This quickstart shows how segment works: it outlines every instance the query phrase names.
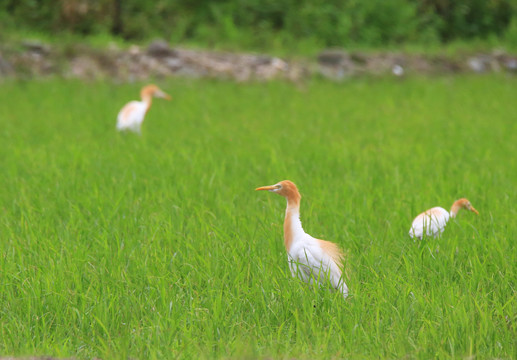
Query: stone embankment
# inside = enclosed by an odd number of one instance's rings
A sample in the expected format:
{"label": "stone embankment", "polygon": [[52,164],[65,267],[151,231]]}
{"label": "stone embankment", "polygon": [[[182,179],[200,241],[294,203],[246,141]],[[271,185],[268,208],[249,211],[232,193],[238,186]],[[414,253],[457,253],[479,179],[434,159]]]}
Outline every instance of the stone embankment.
{"label": "stone embankment", "polygon": [[370,53],[352,52],[341,50],[325,50],[314,59],[293,60],[263,55],[207,51],[179,48],[171,48],[167,42],[158,40],[144,48],[134,45],[126,49],[122,49],[112,46],[102,50],[89,48],[83,45],[67,46],[63,48],[54,47],[35,41],[25,41],[16,47],[0,47],[0,77],[16,77],[27,78],[56,75],[64,77],[90,80],[111,78],[120,81],[134,81],[178,76],[198,78],[202,77],[231,79],[239,81],[282,79],[297,81],[307,77],[317,75],[337,81],[364,75],[376,75],[405,76],[413,74],[439,74],[505,72],[517,74],[517,55],[500,50],[484,53],[448,56],[444,55],[424,55],[389,52]]}

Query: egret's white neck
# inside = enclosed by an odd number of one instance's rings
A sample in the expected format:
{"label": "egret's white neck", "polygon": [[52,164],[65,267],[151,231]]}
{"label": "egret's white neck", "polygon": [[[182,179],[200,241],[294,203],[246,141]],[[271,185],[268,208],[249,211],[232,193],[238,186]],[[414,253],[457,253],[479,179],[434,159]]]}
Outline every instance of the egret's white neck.
{"label": "egret's white neck", "polygon": [[301,222],[300,217],[300,198],[287,198],[287,205],[285,218],[284,223],[284,243],[287,251],[289,251],[291,246],[295,240],[298,235],[304,233]]}
{"label": "egret's white neck", "polygon": [[151,106],[152,102],[152,95],[148,93],[145,93],[141,94],[142,101],[146,104],[146,111],[148,111]]}
{"label": "egret's white neck", "polygon": [[462,205],[458,202],[460,201],[455,201],[457,202],[454,202],[451,208],[450,213],[451,218],[455,218],[458,212],[462,207]]}

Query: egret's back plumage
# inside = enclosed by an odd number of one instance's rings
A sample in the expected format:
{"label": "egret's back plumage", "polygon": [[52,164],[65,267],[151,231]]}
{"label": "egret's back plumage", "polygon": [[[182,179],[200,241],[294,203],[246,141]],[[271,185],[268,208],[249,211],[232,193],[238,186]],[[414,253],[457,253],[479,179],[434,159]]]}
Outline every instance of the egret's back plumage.
{"label": "egret's back plumage", "polygon": [[148,107],[147,104],[141,101],[131,101],[122,108],[119,113],[117,117],[117,128],[119,131],[124,130],[130,130],[134,132],[140,132],[141,125],[143,122]]}
{"label": "egret's back plumage", "polygon": [[411,226],[409,233],[411,237],[422,239],[425,233],[426,236],[432,236],[432,237],[440,235],[444,230],[445,226],[448,221],[450,217],[449,213],[444,209],[440,207],[435,207],[418,215],[414,220]]}

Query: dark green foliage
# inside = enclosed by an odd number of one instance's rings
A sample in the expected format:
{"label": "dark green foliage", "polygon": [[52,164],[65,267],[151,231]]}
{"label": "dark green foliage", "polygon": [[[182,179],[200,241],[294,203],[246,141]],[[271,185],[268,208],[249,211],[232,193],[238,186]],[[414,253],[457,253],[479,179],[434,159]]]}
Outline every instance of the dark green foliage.
{"label": "dark green foliage", "polygon": [[438,27],[441,39],[446,40],[451,40],[457,38],[481,38],[492,34],[501,35],[507,28],[510,22],[512,14],[511,0],[430,0],[423,2],[423,8],[427,11],[436,15],[440,20]]}
{"label": "dark green foliage", "polygon": [[445,42],[453,40],[504,36],[516,11],[512,0],[371,0],[367,1],[351,0],[288,0],[284,1],[266,0],[231,0],[209,1],[205,0],[179,1],[101,0],[5,0],[0,3],[0,25],[22,27],[45,32],[66,31],[79,34],[111,33],[129,39],[147,39],[158,36],[175,41],[194,40],[206,43],[231,43],[262,46],[279,38],[286,43],[311,39],[321,46],[346,46],[351,44],[380,45],[416,42]]}

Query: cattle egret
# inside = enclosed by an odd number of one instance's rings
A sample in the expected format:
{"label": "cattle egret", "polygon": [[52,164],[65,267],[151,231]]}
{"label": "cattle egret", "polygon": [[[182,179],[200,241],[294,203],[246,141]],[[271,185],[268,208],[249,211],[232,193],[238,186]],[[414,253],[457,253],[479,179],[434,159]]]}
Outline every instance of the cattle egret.
{"label": "cattle egret", "polygon": [[313,283],[313,280],[317,280],[320,284],[328,279],[334,288],[341,292],[345,298],[348,296],[348,289],[342,277],[342,271],[344,255],[340,248],[335,244],[331,242],[317,239],[304,232],[300,219],[300,204],[301,196],[295,184],[287,179],[274,185],[260,187],[255,190],[265,190],[279,194],[287,199],[287,205],[284,223],[284,242],[288,255],[289,267],[293,277],[298,277],[305,282]]}
{"label": "cattle egret", "polygon": [[118,131],[129,130],[140,134],[141,125],[144,120],[145,115],[150,108],[152,103],[152,97],[163,98],[169,100],[172,98],[156,86],[151,84],[142,88],[140,94],[143,101],[132,101],[125,105],[120,111],[117,117],[117,127]]}
{"label": "cattle egret", "polygon": [[422,239],[425,230],[426,236],[430,236],[434,237],[440,235],[443,231],[449,219],[456,217],[459,210],[463,208],[473,212],[479,215],[478,211],[472,206],[469,200],[462,198],[454,202],[449,213],[444,208],[436,207],[430,209],[420,214],[414,219],[409,232],[410,237]]}

